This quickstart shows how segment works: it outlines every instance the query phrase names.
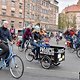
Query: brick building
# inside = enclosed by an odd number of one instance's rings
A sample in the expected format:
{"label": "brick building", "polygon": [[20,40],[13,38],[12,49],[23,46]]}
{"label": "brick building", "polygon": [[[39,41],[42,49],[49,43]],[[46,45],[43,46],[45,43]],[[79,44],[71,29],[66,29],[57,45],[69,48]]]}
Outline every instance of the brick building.
{"label": "brick building", "polygon": [[52,2],[48,0],[0,0],[0,24],[1,22],[1,25],[4,20],[8,20],[10,23],[10,28],[12,25],[17,29],[22,29],[24,25],[25,26],[26,26],[31,23],[34,25],[37,23],[40,23],[41,27],[45,27],[47,29],[51,30],[57,27],[57,21],[58,15],[57,17],[58,11],[58,5],[57,7],[58,2],[55,0],[51,1],[54,3],[50,3]]}
{"label": "brick building", "polygon": [[0,0],[0,24],[1,22],[1,25],[4,20],[8,20],[10,22],[10,26],[9,27],[13,26],[12,25],[17,29],[22,28],[23,24],[23,20],[24,16],[23,17],[24,13],[24,9],[23,5],[24,7],[24,2],[23,1],[25,0]]}

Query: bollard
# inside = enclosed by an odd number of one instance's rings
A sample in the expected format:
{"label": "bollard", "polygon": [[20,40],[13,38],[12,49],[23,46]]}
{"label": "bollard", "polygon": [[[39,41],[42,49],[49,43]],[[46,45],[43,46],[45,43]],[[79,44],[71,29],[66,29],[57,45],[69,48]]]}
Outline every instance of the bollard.
{"label": "bollard", "polygon": [[80,71],[79,73],[79,80],[80,80]]}

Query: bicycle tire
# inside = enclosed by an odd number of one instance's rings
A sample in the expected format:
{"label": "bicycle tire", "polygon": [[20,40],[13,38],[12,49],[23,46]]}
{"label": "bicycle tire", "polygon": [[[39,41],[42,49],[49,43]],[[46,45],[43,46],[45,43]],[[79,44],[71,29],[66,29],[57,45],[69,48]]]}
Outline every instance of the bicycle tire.
{"label": "bicycle tire", "polygon": [[[34,58],[32,54],[33,54],[31,49],[27,49],[25,52],[26,53],[26,59],[27,59],[27,61],[32,62]],[[29,50],[30,50],[30,51]],[[29,52],[28,51],[29,51]]]}
{"label": "bicycle tire", "polygon": [[[19,56],[15,55],[10,59],[9,65],[10,69],[10,71],[11,75],[16,79],[18,79],[23,75],[24,71],[24,65],[22,60]],[[21,72],[20,75],[19,75],[14,74],[18,72],[19,71],[14,71],[17,70],[19,67],[23,67],[22,68],[21,70],[20,68]],[[21,63],[20,65],[19,62],[18,63],[18,64],[15,62],[17,62],[15,58],[19,59]],[[14,68],[15,70],[13,70]],[[19,64],[19,66],[18,65]]]}

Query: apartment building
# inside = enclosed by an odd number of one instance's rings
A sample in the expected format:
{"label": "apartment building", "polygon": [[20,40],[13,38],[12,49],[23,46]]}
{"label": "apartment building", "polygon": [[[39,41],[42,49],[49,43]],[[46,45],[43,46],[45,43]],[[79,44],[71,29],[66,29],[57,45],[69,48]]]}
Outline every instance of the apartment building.
{"label": "apartment building", "polygon": [[49,30],[55,29],[57,26],[56,21],[57,23],[56,19],[58,19],[56,15],[57,15],[58,11],[58,5],[57,7],[58,2],[54,0],[53,1],[55,2],[51,3],[51,1],[47,0],[25,0],[25,22],[26,26],[30,23],[32,23],[34,26],[36,23],[40,23],[40,26],[43,28],[45,28]]}
{"label": "apartment building", "polygon": [[12,25],[13,26],[17,29],[22,29],[25,25],[26,27],[30,24],[36,25],[34,24],[39,23],[40,23],[40,26],[47,29],[51,30],[57,27],[57,19],[58,15],[57,17],[58,9],[58,5],[57,7],[58,2],[55,0],[52,1],[52,2],[49,0],[0,0],[0,24],[1,22],[1,25],[4,20],[8,20],[10,23],[9,29]]}
{"label": "apartment building", "polygon": [[24,2],[23,1],[25,0],[0,0],[0,23],[1,25],[4,20],[8,20],[10,24],[9,29],[12,25],[13,26],[17,29],[19,29],[23,27],[23,23],[24,13]]}

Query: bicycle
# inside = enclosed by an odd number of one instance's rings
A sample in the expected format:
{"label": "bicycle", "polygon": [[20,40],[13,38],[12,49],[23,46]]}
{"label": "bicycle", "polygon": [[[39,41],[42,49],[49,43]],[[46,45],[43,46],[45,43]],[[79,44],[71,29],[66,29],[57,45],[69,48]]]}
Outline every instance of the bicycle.
{"label": "bicycle", "polygon": [[22,48],[22,41],[18,46],[18,50],[21,52],[26,51],[27,48],[30,43],[30,41],[31,39],[28,40],[27,39],[24,45],[24,48]]}
{"label": "bicycle", "polygon": [[[18,79],[23,75],[24,71],[24,65],[22,60],[18,55],[14,54],[13,50],[13,46],[14,45],[10,44],[9,40],[7,43],[9,47],[9,52],[10,52],[9,56],[5,59],[6,58],[1,57],[0,65],[0,69],[5,69],[7,66],[9,69],[11,74],[14,78]],[[1,48],[0,50],[1,52]],[[6,43],[6,42],[5,41],[5,43]]]}
{"label": "bicycle", "polygon": [[[60,62],[65,60],[65,48],[63,47],[50,46],[49,44],[42,43],[44,44],[40,43],[42,44],[38,44],[40,45],[40,50],[41,48],[40,53],[38,56],[38,59],[37,60],[39,60],[41,64],[41,66],[45,69],[49,69],[53,63],[54,66],[56,66],[60,65]],[[30,47],[26,50],[26,57],[27,61],[32,62],[34,60],[36,60],[35,57],[35,55],[32,51],[34,47],[34,46]],[[61,49],[61,52],[58,52],[58,49]]]}

